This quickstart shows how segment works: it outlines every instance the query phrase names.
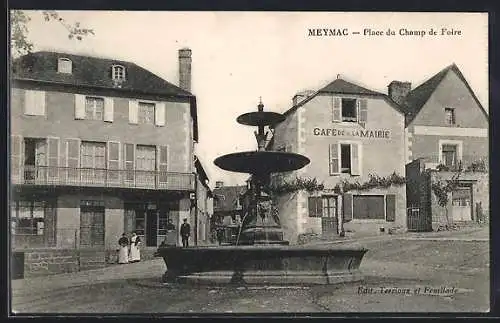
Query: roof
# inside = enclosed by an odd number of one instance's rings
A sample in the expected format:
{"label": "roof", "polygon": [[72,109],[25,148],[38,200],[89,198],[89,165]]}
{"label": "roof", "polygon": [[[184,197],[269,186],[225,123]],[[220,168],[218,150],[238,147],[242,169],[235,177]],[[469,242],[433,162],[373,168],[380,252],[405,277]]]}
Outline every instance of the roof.
{"label": "roof", "polygon": [[403,106],[407,115],[407,124],[411,123],[426,103],[450,70],[456,73],[459,78],[466,86],[473,98],[488,119],[487,114],[463,75],[455,63],[453,63],[443,69],[426,81],[424,82],[409,93],[405,99]]}
{"label": "roof", "polygon": [[220,212],[235,211],[240,194],[246,191],[247,186],[243,185],[236,186],[223,186],[219,188],[215,188],[213,191],[214,199],[218,201],[217,206],[214,204],[214,212]]}
{"label": "roof", "polygon": [[207,189],[207,190],[211,192],[207,182],[209,181],[208,175],[207,174],[198,156],[195,156],[195,166],[196,170],[200,177],[201,182]]}
{"label": "roof", "polygon": [[347,81],[340,78],[338,78],[326,86],[315,92],[308,97],[292,107],[283,114],[287,116],[292,113],[300,107],[304,105],[318,95],[323,94],[352,94],[364,96],[373,96],[382,98],[389,104],[395,108],[400,113],[404,114],[402,107],[392,100],[388,95],[368,89],[353,83]]}
{"label": "roof", "polygon": [[352,94],[375,95],[384,95],[384,94],[370,90],[355,84],[351,83],[339,78],[335,80],[323,88],[318,91],[321,93],[335,93]]}
{"label": "roof", "polygon": [[[17,80],[35,81],[68,85],[80,87],[86,87],[110,89],[117,91],[135,92],[172,97],[185,98],[189,99],[191,106],[191,113],[194,123],[194,137],[197,142],[198,138],[198,133],[196,99],[194,95],[163,79],[151,72],[132,62],[88,56],[71,54],[59,52],[43,51],[39,51],[22,56],[13,61],[13,78]],[[111,69],[112,65],[121,65],[125,67],[126,71],[126,79],[123,83],[120,88],[115,87],[111,75]],[[58,58],[69,58],[72,62],[72,74],[57,73]]]}

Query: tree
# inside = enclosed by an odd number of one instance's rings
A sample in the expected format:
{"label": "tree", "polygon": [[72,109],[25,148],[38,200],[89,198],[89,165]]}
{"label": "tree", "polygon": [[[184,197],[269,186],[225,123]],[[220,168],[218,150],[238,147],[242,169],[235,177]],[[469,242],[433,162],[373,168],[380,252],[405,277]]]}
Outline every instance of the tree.
{"label": "tree", "polygon": [[[27,25],[31,19],[26,13],[21,10],[12,10],[10,15],[11,31],[11,40],[12,54],[15,56],[23,55],[31,52],[33,48],[33,43],[28,38],[28,29]],[[92,29],[81,27],[79,22],[69,23],[56,11],[41,11],[42,14],[46,22],[57,22],[63,26],[68,32],[68,38],[71,39],[82,40],[85,36],[94,35],[94,31]]]}

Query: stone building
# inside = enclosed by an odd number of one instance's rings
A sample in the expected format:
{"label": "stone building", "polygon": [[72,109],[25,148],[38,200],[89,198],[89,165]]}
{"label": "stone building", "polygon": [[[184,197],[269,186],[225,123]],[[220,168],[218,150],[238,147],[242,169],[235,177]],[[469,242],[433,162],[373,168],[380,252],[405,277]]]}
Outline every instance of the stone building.
{"label": "stone building", "polygon": [[[409,230],[420,231],[427,231],[458,222],[487,221],[484,217],[489,211],[489,192],[488,159],[489,151],[488,128],[488,115],[484,109],[458,67],[454,63],[439,72],[412,90],[409,82],[393,81],[389,86],[389,95],[404,108],[406,114],[407,170],[408,183],[407,188],[408,207],[420,210],[409,217]],[[440,206],[432,185],[438,182],[445,184],[454,177],[454,188],[448,192],[448,202],[446,206]]]}
{"label": "stone building", "polygon": [[192,215],[189,222],[193,224],[193,242],[195,245],[200,244],[206,244],[210,243],[211,221],[213,214],[213,193],[209,186],[209,179],[199,158],[196,156],[195,162],[195,166],[197,177],[195,192],[196,190],[196,204],[193,208]]}
{"label": "stone building", "polygon": [[[194,147],[198,140],[197,110],[196,97],[190,92],[191,76],[191,50],[182,48],[179,52],[179,86],[170,83],[134,63],[116,60],[54,52],[37,52],[20,57],[13,66],[10,118],[11,145],[10,143],[12,193],[11,200],[11,243],[13,250],[25,254],[25,271],[30,271],[30,254],[41,248],[48,250],[48,254],[71,250],[86,252],[97,267],[103,265],[104,260],[115,252],[118,240],[122,233],[135,231],[142,238],[144,256],[151,254],[164,239],[168,219],[172,219],[178,229],[182,218],[192,218],[197,178],[202,181],[201,189],[206,181],[195,166]],[[38,272],[73,271],[75,263],[84,263],[71,257],[67,264],[48,263],[53,267],[45,266]]]}
{"label": "stone building", "polygon": [[279,195],[277,203],[284,232],[284,239],[296,244],[300,235],[309,234],[338,235],[342,232],[364,231],[374,233],[396,227],[405,229],[406,225],[406,194],[404,182],[400,181],[405,175],[405,118],[402,109],[386,95],[338,78],[320,90],[299,93],[293,99],[293,106],[284,113],[286,120],[276,126],[268,149],[287,151],[302,154],[311,159],[310,164],[297,171],[273,176],[274,186],[284,182],[293,183],[297,177],[303,181],[315,180],[325,186],[309,193],[305,190]]}
{"label": "stone building", "polygon": [[224,238],[225,242],[229,242],[233,241],[237,233],[243,217],[242,198],[243,194],[247,191],[247,185],[242,185],[230,186],[226,185],[221,181],[217,181],[214,189],[213,190],[213,218],[212,225],[214,229],[217,226],[224,228]]}

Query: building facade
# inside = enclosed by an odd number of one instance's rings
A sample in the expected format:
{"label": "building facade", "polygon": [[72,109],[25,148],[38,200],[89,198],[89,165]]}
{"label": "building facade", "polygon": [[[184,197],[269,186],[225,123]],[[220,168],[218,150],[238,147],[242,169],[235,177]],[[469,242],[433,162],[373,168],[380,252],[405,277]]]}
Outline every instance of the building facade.
{"label": "building facade", "polygon": [[183,49],[179,51],[180,87],[174,85],[133,63],[108,59],[51,52],[37,52],[18,58],[13,67],[10,118],[11,144],[10,149],[12,190],[11,203],[12,249],[28,251],[36,248],[95,250],[107,255],[116,251],[118,238],[124,233],[137,232],[143,241],[144,253],[153,252],[165,237],[168,219],[172,219],[178,228],[182,218],[189,218],[192,211],[191,194],[195,193],[196,171],[194,164],[194,146],[198,139],[196,98],[190,92],[191,50]]}
{"label": "building facade", "polygon": [[239,230],[243,216],[244,216],[243,211],[242,199],[243,195],[247,190],[247,186],[243,185],[229,186],[225,186],[222,181],[217,181],[213,193],[213,209],[214,213],[212,224],[213,229],[220,228],[224,229],[224,242],[230,243],[235,241],[236,236]]}
{"label": "building facade", "polygon": [[[411,83],[395,81],[389,85],[389,95],[404,108],[406,113],[407,175],[412,184],[407,186],[408,206],[419,209],[419,216],[409,221],[410,230],[426,231],[456,222],[483,221],[489,210],[488,159],[489,151],[488,128],[488,115],[482,106],[458,67],[453,63],[412,90]],[[446,183],[455,178],[456,185],[448,194],[448,205],[440,206],[432,188],[433,184],[437,182]]]}
{"label": "building facade", "polygon": [[210,243],[211,221],[213,214],[213,193],[209,186],[209,179],[205,171],[201,162],[197,156],[195,162],[195,167],[197,175],[196,188],[196,204],[193,210],[193,216],[196,209],[196,215],[191,217],[190,222],[194,224],[193,233],[194,244],[199,245],[197,244],[205,245]]}
{"label": "building facade", "polygon": [[405,175],[405,118],[401,109],[387,95],[370,90],[342,79],[337,79],[324,88],[314,92],[299,93],[293,100],[293,107],[285,112],[286,120],[275,127],[273,137],[268,147],[272,150],[288,151],[305,155],[311,160],[310,164],[297,171],[274,176],[273,183],[293,182],[296,177],[305,180],[314,180],[324,185],[323,189],[309,193],[305,190],[279,195],[277,203],[285,240],[296,243],[300,235],[309,234],[337,235],[344,232],[363,231],[378,232],[381,228],[406,227],[406,199],[405,184],[400,181]]}

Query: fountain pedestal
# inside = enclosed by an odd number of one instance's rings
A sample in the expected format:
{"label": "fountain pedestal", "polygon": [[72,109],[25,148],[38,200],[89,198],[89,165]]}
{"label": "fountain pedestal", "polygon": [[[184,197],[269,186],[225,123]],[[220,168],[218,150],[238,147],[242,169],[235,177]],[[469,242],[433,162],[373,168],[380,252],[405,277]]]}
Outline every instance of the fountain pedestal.
{"label": "fountain pedestal", "polygon": [[276,124],[284,120],[284,115],[263,111],[263,104],[259,103],[257,112],[245,113],[237,118],[238,122],[245,125],[257,126],[259,130],[255,134],[259,150],[228,154],[217,158],[214,162],[218,167],[225,170],[251,174],[250,186],[244,208],[241,229],[235,246],[214,247],[168,248],[160,248],[158,252],[163,258],[168,269],[163,277],[164,281],[171,282],[187,281],[199,283],[277,284],[328,284],[360,280],[359,266],[363,257],[367,250],[362,248],[347,248],[327,246],[289,246],[283,237],[279,216],[273,208],[269,194],[266,190],[272,173],[294,171],[307,165],[311,161],[305,156],[289,152],[265,151],[268,132],[264,132],[264,127]]}

